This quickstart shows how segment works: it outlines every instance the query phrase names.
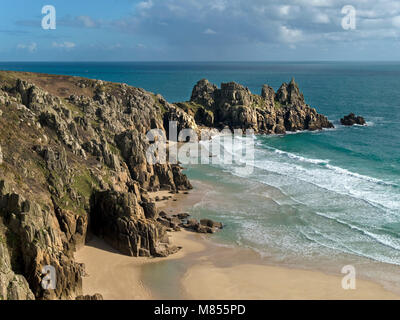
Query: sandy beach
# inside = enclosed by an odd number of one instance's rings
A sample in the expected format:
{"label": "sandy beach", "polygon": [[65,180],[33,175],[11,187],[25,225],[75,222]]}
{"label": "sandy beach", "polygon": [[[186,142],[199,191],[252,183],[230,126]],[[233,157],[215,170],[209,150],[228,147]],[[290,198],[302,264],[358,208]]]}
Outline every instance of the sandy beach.
{"label": "sandy beach", "polygon": [[338,271],[337,275],[327,274],[317,271],[304,270],[275,266],[266,265],[256,254],[250,251],[233,248],[217,248],[199,259],[187,271],[182,280],[182,284],[188,299],[271,299],[275,300],[288,299],[388,299],[399,299],[399,296],[385,289],[379,284],[357,278],[355,290],[344,290],[341,285],[343,274]]}
{"label": "sandy beach", "polygon": [[[75,253],[75,257],[78,262],[85,263],[86,271],[87,275],[83,279],[83,293],[92,295],[96,293],[101,293],[105,299],[116,300],[149,299],[156,298],[157,294],[148,289],[144,284],[141,276],[142,270],[150,265],[177,259],[183,260],[187,254],[200,252],[205,249],[201,236],[187,232],[186,231],[170,233],[171,242],[177,245],[182,245],[183,248],[176,254],[163,258],[130,257],[121,254],[98,237],[92,236],[91,240],[82,248]],[[157,201],[157,207],[161,210],[171,213],[183,211],[200,200],[205,193],[204,189],[199,188],[196,192],[173,194],[172,195],[167,191],[152,192],[150,195],[153,199],[167,197],[171,197],[170,199]]]}
{"label": "sandy beach", "polygon": [[[387,290],[377,283],[357,278],[355,290],[344,290],[341,285],[343,275],[338,268],[337,274],[326,274],[319,271],[305,270],[269,265],[267,261],[251,250],[217,245],[206,236],[186,231],[170,232],[171,243],[184,247],[179,252],[166,258],[137,258],[121,255],[101,240],[95,237],[74,255],[78,262],[85,263],[88,275],[83,278],[83,294],[101,293],[105,299],[272,299],[399,299],[400,296]],[[168,213],[183,212],[206,196],[206,189],[195,183],[195,189],[187,194],[176,194],[170,199],[157,202],[160,209]],[[157,193],[161,199],[164,194]]]}
{"label": "sandy beach", "polygon": [[87,275],[83,279],[83,290],[84,294],[90,294],[101,293],[105,299],[116,300],[139,300],[156,298],[157,294],[148,289],[141,279],[142,269],[147,267],[151,264],[155,264],[175,259],[184,259],[187,253],[196,253],[205,250],[200,239],[195,239],[185,231],[174,234],[172,241],[177,244],[185,244],[184,248],[177,253],[166,258],[155,258],[133,257],[126,256],[119,253],[99,238],[93,237],[89,243],[75,254],[77,261],[85,263]]}

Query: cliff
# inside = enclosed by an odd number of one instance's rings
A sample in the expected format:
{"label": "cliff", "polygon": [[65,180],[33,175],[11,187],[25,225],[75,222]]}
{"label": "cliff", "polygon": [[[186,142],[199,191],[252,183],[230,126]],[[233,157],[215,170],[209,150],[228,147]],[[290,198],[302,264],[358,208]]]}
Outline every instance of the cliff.
{"label": "cliff", "polygon": [[232,129],[236,128],[245,129],[253,129],[256,133],[273,134],[282,134],[288,131],[309,130],[319,130],[325,128],[332,128],[333,124],[329,122],[325,116],[318,114],[316,110],[307,105],[301,92],[296,82],[292,79],[290,83],[283,83],[276,93],[273,88],[267,85],[262,86],[261,95],[252,94],[248,88],[234,82],[226,83],[222,83],[220,88],[205,79],[198,82],[194,87],[190,101],[185,103],[177,104],[182,108],[192,114],[198,123],[202,125],[222,128],[226,126]]}
{"label": "cliff", "polygon": [[[173,191],[190,189],[191,185],[177,165],[164,164],[148,165],[145,154],[148,144],[145,138],[147,131],[153,128],[163,129],[164,113],[175,108],[160,97],[146,91],[121,84],[116,84],[79,78],[25,73],[0,72],[0,152],[0,299],[55,298],[72,298],[81,293],[83,267],[74,261],[73,252],[84,243],[89,231],[103,238],[122,253],[133,256],[165,256],[178,250],[168,243],[165,227],[158,223],[155,205],[149,198],[148,191],[167,189]],[[42,290],[42,268],[46,265],[54,266],[58,276],[56,290]]]}
{"label": "cliff", "polygon": [[[0,72],[0,299],[71,299],[82,294],[82,277],[85,267],[75,262],[73,254],[94,233],[122,253],[131,256],[166,256],[180,249],[168,243],[167,231],[148,192],[162,189],[173,192],[190,189],[191,185],[178,164],[148,164],[145,153],[150,144],[144,136],[151,129],[160,129],[167,133],[169,120],[178,120],[178,129],[203,126],[252,128],[261,133],[283,133],[288,130],[319,129],[332,126],[327,119],[305,104],[303,97],[294,81],[281,87],[276,94],[268,85],[263,87],[261,96],[251,94],[249,90],[235,83],[223,84],[220,89],[205,80],[199,81],[193,90],[191,101],[174,105],[169,103],[159,95],[126,85],[66,76],[13,72]],[[44,290],[41,285],[43,277],[42,268],[48,264],[56,269],[57,283],[55,290]]]}

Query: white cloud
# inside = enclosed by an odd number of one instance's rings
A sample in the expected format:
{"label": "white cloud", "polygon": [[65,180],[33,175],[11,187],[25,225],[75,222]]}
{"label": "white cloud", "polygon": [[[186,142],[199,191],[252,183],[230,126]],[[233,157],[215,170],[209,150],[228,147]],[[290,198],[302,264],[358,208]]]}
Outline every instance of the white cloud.
{"label": "white cloud", "polygon": [[83,26],[90,28],[92,28],[96,26],[96,23],[91,17],[87,16],[78,16],[77,19],[79,22],[83,24]]}
{"label": "white cloud", "polygon": [[392,22],[393,26],[398,27],[396,28],[400,28],[400,16],[395,16],[397,17],[392,18]]}
{"label": "white cloud", "polygon": [[214,9],[220,11],[224,11],[227,7],[227,1],[225,0],[216,0],[215,2],[211,4],[211,9]]}
{"label": "white cloud", "polygon": [[335,5],[335,1],[338,2],[340,2],[336,0],[294,0],[294,2],[298,4],[303,6],[320,7],[330,7],[334,5]]}
{"label": "white cloud", "polygon": [[303,38],[303,34],[301,30],[295,29],[289,29],[289,28],[285,26],[281,26],[279,30],[280,32],[280,37],[283,42],[288,43],[295,43],[301,41]]}
{"label": "white cloud", "polygon": [[218,33],[212,29],[209,28],[205,30],[204,31],[203,33],[208,35],[212,35]]}
{"label": "white cloud", "polygon": [[33,42],[29,44],[18,44],[17,47],[19,49],[25,49],[32,53],[36,51],[37,49],[37,43]]}
{"label": "white cloud", "polygon": [[139,3],[138,3],[137,7],[138,9],[142,9],[146,10],[147,9],[151,9],[154,5],[153,1],[151,0],[147,0],[149,1],[143,1]]}
{"label": "white cloud", "polygon": [[53,47],[58,48],[72,49],[72,48],[76,47],[76,44],[72,42],[71,42],[66,41],[61,43],[53,42],[52,45]]}
{"label": "white cloud", "polygon": [[287,5],[283,5],[285,6],[281,6],[280,5],[279,10],[280,15],[285,16],[287,16],[289,14],[291,6]]}
{"label": "white cloud", "polygon": [[318,13],[314,16],[313,20],[315,23],[326,24],[330,23],[330,19],[328,15],[323,13]]}
{"label": "white cloud", "polygon": [[[200,52],[199,48],[203,48],[208,53],[207,48],[213,48],[213,52],[223,52],[228,55],[232,48],[255,48],[251,46],[279,47],[282,43],[289,48],[301,47],[302,50],[307,47],[316,52],[322,47],[339,48],[345,44],[366,43],[369,39],[372,50],[376,47],[376,42],[385,39],[391,39],[396,42],[400,37],[400,0],[355,0],[351,3],[346,0],[188,0],[141,0],[133,14],[111,22],[106,27],[113,27],[124,33],[136,35],[161,44],[167,48],[164,52],[187,52],[191,54]],[[357,9],[357,29],[347,32],[342,29],[341,22],[343,16],[341,12],[342,6],[351,4]],[[195,33],[209,36],[194,37]]]}

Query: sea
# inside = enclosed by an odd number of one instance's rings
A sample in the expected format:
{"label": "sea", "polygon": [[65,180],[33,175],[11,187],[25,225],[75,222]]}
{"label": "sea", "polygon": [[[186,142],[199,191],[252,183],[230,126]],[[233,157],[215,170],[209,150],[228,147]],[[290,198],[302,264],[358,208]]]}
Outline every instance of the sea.
{"label": "sea", "polygon": [[[284,135],[254,136],[254,160],[252,173],[243,175],[232,165],[217,164],[189,165],[186,171],[189,178],[210,185],[205,197],[190,210],[192,215],[198,218],[207,217],[224,223],[225,229],[211,236],[217,244],[249,248],[256,251],[271,264],[337,273],[346,265],[352,265],[361,277],[378,281],[390,289],[400,292],[400,62],[108,62],[50,63],[36,62],[0,63],[0,70],[12,70],[71,75],[124,83],[163,95],[170,102],[188,101],[195,82],[203,78],[218,85],[222,82],[235,81],[249,88],[251,92],[261,94],[262,84],[268,84],[277,90],[283,82],[288,82],[294,77],[308,104],[324,115],[335,125],[334,129],[311,132],[298,132]],[[338,119],[351,112],[364,116],[368,126],[343,127]]]}

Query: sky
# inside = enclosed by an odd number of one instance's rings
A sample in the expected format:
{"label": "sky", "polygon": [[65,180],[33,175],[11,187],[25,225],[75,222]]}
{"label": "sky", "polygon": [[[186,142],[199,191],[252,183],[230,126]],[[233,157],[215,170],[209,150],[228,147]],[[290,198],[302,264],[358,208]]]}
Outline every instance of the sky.
{"label": "sky", "polygon": [[[299,61],[322,60],[378,60],[387,61],[400,60],[400,0],[166,0],[30,0],[3,1],[0,16],[0,61]],[[41,13],[44,5],[54,6],[56,14],[56,29],[42,29],[42,19],[47,15]],[[352,6],[356,11],[341,12],[344,6]],[[353,20],[355,28],[348,28]]]}

